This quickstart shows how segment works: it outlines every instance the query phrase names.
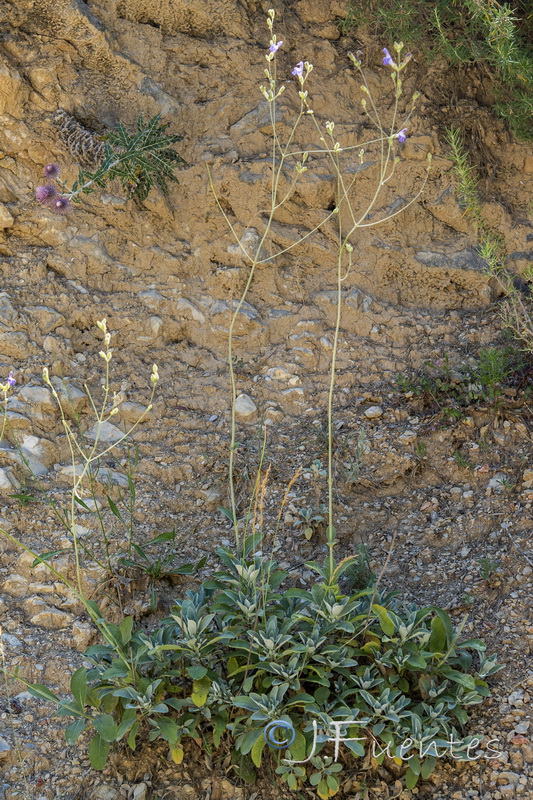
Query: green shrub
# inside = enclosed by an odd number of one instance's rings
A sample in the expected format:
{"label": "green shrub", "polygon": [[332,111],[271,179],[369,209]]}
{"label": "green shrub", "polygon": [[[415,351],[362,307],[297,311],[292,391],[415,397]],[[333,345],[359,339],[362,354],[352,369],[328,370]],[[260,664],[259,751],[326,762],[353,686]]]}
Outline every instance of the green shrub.
{"label": "green shrub", "polygon": [[[72,698],[59,702],[59,714],[75,718],[66,729],[67,742],[74,743],[85,728],[92,732],[88,755],[94,768],[103,769],[112,743],[125,740],[133,751],[139,742],[161,738],[168,743],[173,760],[180,762],[187,739],[201,740],[211,754],[229,743],[241,757],[239,771],[247,775],[265,759],[276,762],[278,775],[293,789],[306,782],[318,786],[320,798],[332,796],[338,788],[337,774],[347,762],[345,752],[341,763],[331,765],[328,741],[335,736],[334,722],[345,722],[345,736],[364,740],[344,743],[353,756],[362,757],[374,740],[393,757],[400,758],[402,743],[409,739],[427,755],[410,758],[406,779],[411,787],[435,768],[436,754],[450,736],[462,743],[456,750],[457,757],[465,758],[471,738],[462,735],[470,709],[489,695],[486,678],[500,669],[494,658],[486,658],[484,644],[477,639],[463,640],[445,612],[435,607],[403,609],[393,594],[372,588],[345,595],[337,584],[350,562],[342,562],[330,573],[328,565],[310,564],[318,579],[310,589],[291,588],[286,575],[272,560],[255,552],[256,541],[247,541],[245,552],[238,556],[223,548],[216,551],[224,568],[178,601],[167,618],[153,631],[133,630],[133,618],[127,618],[118,626],[105,624],[107,644],[90,647],[84,655],[93,665],[77,669],[71,680]],[[284,761],[310,761],[294,770],[275,758],[268,742],[278,742],[280,731],[294,735]],[[30,692],[52,700],[46,687],[32,686]],[[267,726],[279,723],[275,740],[269,739]]]}

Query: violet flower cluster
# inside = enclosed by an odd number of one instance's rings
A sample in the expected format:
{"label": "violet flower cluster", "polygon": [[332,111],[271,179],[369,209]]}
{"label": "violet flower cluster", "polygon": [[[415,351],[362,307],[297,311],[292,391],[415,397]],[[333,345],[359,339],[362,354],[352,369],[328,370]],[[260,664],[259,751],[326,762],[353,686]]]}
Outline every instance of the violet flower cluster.
{"label": "violet flower cluster", "polygon": [[[0,384],[0,392],[3,393],[3,403],[6,404],[9,390],[15,386],[17,382],[12,371],[10,371],[7,379],[5,384]],[[5,428],[5,423],[6,421],[4,413],[4,419],[3,424],[0,428],[0,440],[2,439]]]}
{"label": "violet flower cluster", "polygon": [[[383,47],[382,52],[384,53],[383,62],[383,66],[392,66],[397,72],[404,67],[411,58],[411,53],[408,53],[399,68],[397,66],[388,49]],[[402,128],[395,136],[400,143],[405,143],[407,136],[407,128]],[[394,46],[399,50],[402,45],[398,46]]]}
{"label": "violet flower cluster", "polygon": [[[37,187],[35,194],[38,202],[43,206],[51,208],[55,213],[62,214],[66,213],[70,209],[71,203],[68,197],[60,194],[56,184],[51,182]],[[52,163],[44,166],[44,177],[51,181],[55,181],[59,176],[60,170],[58,165]]]}

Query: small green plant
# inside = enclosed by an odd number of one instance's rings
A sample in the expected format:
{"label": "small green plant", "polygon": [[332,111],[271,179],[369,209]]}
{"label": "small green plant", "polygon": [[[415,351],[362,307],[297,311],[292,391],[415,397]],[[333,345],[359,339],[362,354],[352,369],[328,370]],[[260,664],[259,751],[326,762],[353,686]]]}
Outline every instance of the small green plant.
{"label": "small green plant", "polygon": [[482,579],[486,581],[490,579],[496,572],[500,571],[501,567],[501,562],[490,557],[480,557],[477,561],[478,566],[479,570],[479,574]]}
{"label": "small green plant", "polygon": [[310,785],[316,787],[317,793],[321,800],[327,800],[335,795],[339,788],[339,779],[336,775],[343,770],[342,764],[335,763],[332,756],[315,756],[310,759],[310,764],[314,767],[315,771],[310,774],[309,781]]}
{"label": "small green plant", "polygon": [[428,449],[427,445],[424,441],[420,440],[415,442],[414,448],[414,452],[417,459],[422,460],[427,457]]}
{"label": "small green plant", "polygon": [[366,589],[374,583],[376,576],[371,567],[369,549],[367,545],[361,544],[358,549],[356,559],[351,560],[346,570],[344,577],[346,584],[352,592]]}
{"label": "small green plant", "polygon": [[344,479],[348,484],[355,485],[359,482],[361,471],[362,461],[366,448],[366,434],[364,428],[361,427],[354,442],[349,449],[349,456],[348,460],[344,462]]}
{"label": "small green plant", "polygon": [[319,504],[318,507],[310,507],[296,508],[296,512],[300,518],[293,522],[294,527],[305,526],[303,531],[306,539],[311,539],[315,531],[319,530],[327,519],[327,506],[324,504]]}
{"label": "small green plant", "polygon": [[60,170],[56,164],[48,164],[43,171],[49,182],[36,190],[37,200],[57,213],[64,213],[69,210],[71,202],[79,202],[81,194],[90,194],[98,188],[104,189],[115,181],[120,184],[126,195],[140,201],[145,200],[152,186],[156,186],[164,195],[168,195],[168,182],[178,182],[174,172],[177,166],[187,162],[171,147],[184,137],[166,133],[170,123],[162,124],[160,114],[146,123],[141,115],[137,121],[136,130],[130,133],[122,123],[102,137],[104,146],[98,167],[93,171],[80,168],[77,180],[70,188],[59,178]]}
{"label": "small green plant", "polygon": [[131,548],[134,552],[136,557],[130,556],[123,556],[119,558],[119,562],[122,567],[133,568],[146,575],[149,579],[150,599],[150,609],[155,612],[157,605],[156,582],[179,576],[194,574],[206,564],[206,557],[202,558],[196,565],[190,564],[176,565],[176,554],[174,546],[161,556],[152,556],[148,549],[154,545],[170,543],[175,544],[176,531],[162,533],[152,539],[142,546],[131,542]]}
{"label": "small green plant", "polygon": [[454,451],[453,459],[458,466],[463,469],[471,469],[472,465],[468,458],[459,450]]}

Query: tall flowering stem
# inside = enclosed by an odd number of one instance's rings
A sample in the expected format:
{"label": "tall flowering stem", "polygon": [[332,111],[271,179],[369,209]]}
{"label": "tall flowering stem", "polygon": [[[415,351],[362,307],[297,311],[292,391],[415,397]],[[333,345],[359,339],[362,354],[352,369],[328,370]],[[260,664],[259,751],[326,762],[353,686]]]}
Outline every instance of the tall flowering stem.
{"label": "tall flowering stem", "polygon": [[[359,229],[378,225],[394,217],[416,202],[424,188],[429,166],[419,192],[399,210],[370,222],[368,217],[375,208],[382,191],[394,173],[399,160],[395,153],[396,143],[406,141],[407,125],[416,100],[414,95],[411,109],[398,131],[399,99],[402,93],[401,74],[412,56],[402,57],[403,44],[394,44],[395,59],[385,50],[384,65],[390,67],[394,91],[394,105],[389,125],[385,128],[362,71],[360,62],[352,55],[351,60],[363,79],[362,109],[376,130],[376,137],[355,146],[342,147],[334,135],[334,122],[328,122],[323,125],[316,117],[310,103],[307,85],[313,66],[307,61],[299,61],[292,70],[300,103],[296,117],[285,142],[281,142],[278,129],[276,104],[285,89],[285,84],[278,84],[276,55],[281,46],[273,32],[275,13],[270,9],[267,22],[271,37],[265,72],[267,83],[259,88],[268,104],[272,129],[270,208],[258,243],[251,252],[244,245],[237,229],[224,210],[215,189],[212,177],[209,172],[210,185],[219,209],[224,217],[249,269],[243,292],[232,313],[228,338],[228,361],[231,390],[231,431],[229,461],[229,492],[236,544],[238,549],[241,541],[234,482],[235,451],[237,446],[235,405],[237,393],[234,365],[233,339],[236,321],[250,290],[258,264],[271,262],[300,244],[332,218],[336,218],[338,227],[337,278],[337,311],[335,323],[327,407],[328,425],[328,521],[327,532],[328,558],[326,575],[330,583],[336,579],[337,571],[333,555],[336,538],[333,509],[334,467],[333,459],[334,395],[337,359],[342,312],[342,288],[352,268],[353,246],[351,239]],[[296,184],[307,170],[309,155],[323,156],[329,159],[337,184],[337,206],[323,218],[320,223],[297,241],[286,247],[265,255],[265,245],[269,239],[275,213],[291,194]],[[367,148],[377,146],[380,152],[379,171],[373,196],[362,210],[354,207],[351,194],[360,170],[350,174],[343,169],[341,157],[356,149],[361,168]],[[304,116],[312,118],[322,145],[319,149],[298,150],[293,147],[296,132]],[[295,164],[293,180],[283,198],[277,199],[282,174],[291,162]]]}

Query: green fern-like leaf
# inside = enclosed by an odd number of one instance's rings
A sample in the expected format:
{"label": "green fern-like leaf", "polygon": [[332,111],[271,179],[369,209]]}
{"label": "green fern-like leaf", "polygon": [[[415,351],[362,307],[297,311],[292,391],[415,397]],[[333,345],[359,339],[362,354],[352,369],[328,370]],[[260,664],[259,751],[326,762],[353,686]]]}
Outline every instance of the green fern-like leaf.
{"label": "green fern-like leaf", "polygon": [[166,132],[170,123],[160,124],[161,116],[157,115],[146,123],[141,115],[138,119],[135,132],[130,133],[121,122],[115,130],[109,132],[105,138],[104,157],[100,166],[95,172],[83,172],[83,182],[92,182],[86,191],[91,191],[97,186],[102,188],[117,179],[127,195],[141,201],[145,199],[154,184],[164,195],[168,195],[168,182],[178,182],[174,172],[177,166],[187,162],[171,147],[184,137]]}

